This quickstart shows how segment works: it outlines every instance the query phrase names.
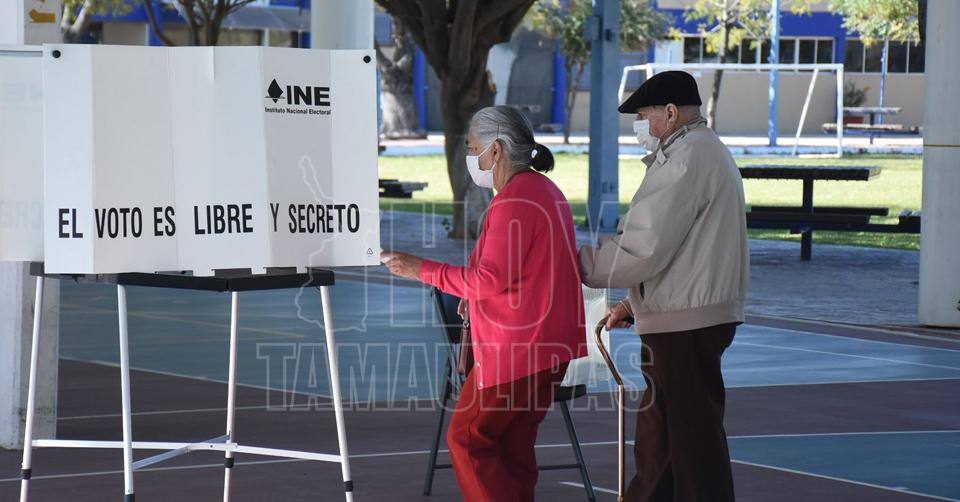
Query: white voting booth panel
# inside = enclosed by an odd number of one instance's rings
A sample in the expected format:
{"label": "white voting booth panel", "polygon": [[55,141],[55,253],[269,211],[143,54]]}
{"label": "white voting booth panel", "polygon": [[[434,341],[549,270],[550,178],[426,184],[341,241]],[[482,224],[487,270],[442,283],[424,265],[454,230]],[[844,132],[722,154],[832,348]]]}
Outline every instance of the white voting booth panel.
{"label": "white voting booth panel", "polygon": [[40,47],[12,46],[0,46],[0,261],[41,261],[43,256],[42,243],[43,183],[42,118],[42,64]]}
{"label": "white voting booth panel", "polygon": [[45,262],[47,273],[108,273],[189,270],[202,275],[224,268],[313,267],[376,265],[379,258],[379,232],[375,68],[371,51],[327,51],[253,47],[152,48],[148,47],[49,45],[44,47],[45,241]]}

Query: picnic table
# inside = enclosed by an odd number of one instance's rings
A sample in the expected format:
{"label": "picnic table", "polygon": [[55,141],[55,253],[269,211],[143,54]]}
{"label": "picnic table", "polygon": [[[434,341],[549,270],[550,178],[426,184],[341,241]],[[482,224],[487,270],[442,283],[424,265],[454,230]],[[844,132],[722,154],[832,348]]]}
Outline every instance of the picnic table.
{"label": "picnic table", "polygon": [[[849,134],[865,134],[869,136],[872,145],[875,136],[883,134],[918,134],[921,130],[917,127],[905,127],[901,124],[883,124],[883,116],[894,115],[901,113],[901,107],[847,107],[843,108],[845,115],[858,115],[867,117],[866,123],[852,123],[844,124],[844,131]],[[826,123],[821,126],[823,131],[828,134],[836,133],[836,123]]]}
{"label": "picnic table", "polygon": [[895,115],[901,113],[901,107],[844,107],[843,110],[845,114],[854,115],[860,115],[868,117],[868,123],[872,126],[882,123],[882,117],[888,115]]}
{"label": "picnic table", "polygon": [[812,255],[812,233],[813,229],[828,230],[856,230],[867,228],[871,215],[886,216],[890,210],[886,208],[856,207],[814,207],[814,181],[868,181],[881,173],[880,166],[798,165],[757,164],[740,167],[741,176],[745,179],[764,179],[799,180],[803,181],[802,196],[802,205],[798,207],[770,206],[753,206],[747,214],[747,223],[751,228],[788,229],[793,233],[801,233],[801,260],[810,260]]}

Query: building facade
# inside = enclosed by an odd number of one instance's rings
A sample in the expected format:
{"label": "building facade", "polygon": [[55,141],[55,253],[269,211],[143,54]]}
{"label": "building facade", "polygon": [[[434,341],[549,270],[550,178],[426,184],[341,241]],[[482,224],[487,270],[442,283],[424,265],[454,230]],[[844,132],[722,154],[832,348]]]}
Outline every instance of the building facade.
{"label": "building facade", "polygon": [[[496,103],[520,106],[541,129],[559,130],[564,120],[564,94],[569,86],[576,86],[578,93],[570,125],[574,132],[585,133],[589,122],[590,70],[577,82],[565,82],[562,57],[554,42],[521,26],[510,42],[496,46],[491,52],[488,64],[498,91]],[[829,12],[824,1],[814,6],[809,14],[799,15],[789,12],[789,0],[783,3],[779,63],[843,63],[845,82],[865,91],[865,107],[879,104],[882,44],[866,47],[856,33],[848,33],[842,25],[842,18]],[[309,0],[257,0],[228,18],[221,39],[221,44],[309,47]],[[717,127],[720,133],[730,135],[766,136],[768,115],[768,73],[751,70],[725,71],[718,106]],[[915,42],[890,42],[884,106],[900,107],[902,112],[886,120],[890,122],[913,128],[923,123],[923,97],[924,49]],[[644,53],[622,53],[621,67],[649,62],[682,64],[719,62],[704,44],[698,21],[685,21],[684,12],[695,0],[651,0],[656,8],[670,15],[678,37],[660,41]],[[162,45],[150,28],[140,3],[124,17],[97,17],[90,43]],[[795,134],[812,73],[805,71],[780,71],[778,128],[784,137]],[[419,53],[414,81],[421,126],[426,130],[441,131],[440,82]],[[803,134],[821,134],[821,124],[834,122],[836,114],[836,82],[832,72],[822,72],[816,81]],[[744,64],[769,62],[769,41],[746,39],[734,51],[733,61]],[[167,36],[182,44],[187,37],[182,20],[172,9],[156,9]],[[376,40],[389,52],[391,43],[391,18],[383,12],[376,12]],[[703,101],[707,103],[715,71],[696,71]],[[640,85],[642,76],[634,71],[626,83],[628,92]],[[621,117],[621,132],[631,134],[632,117]]]}

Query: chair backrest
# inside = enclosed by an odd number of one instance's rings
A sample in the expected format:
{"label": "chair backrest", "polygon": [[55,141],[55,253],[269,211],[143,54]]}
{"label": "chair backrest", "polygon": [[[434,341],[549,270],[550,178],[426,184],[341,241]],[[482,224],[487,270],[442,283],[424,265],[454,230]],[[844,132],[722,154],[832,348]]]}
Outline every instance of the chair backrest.
{"label": "chair backrest", "polygon": [[448,343],[455,345],[459,345],[461,336],[462,320],[457,311],[460,300],[460,298],[442,291],[434,286],[432,293],[436,310]]}

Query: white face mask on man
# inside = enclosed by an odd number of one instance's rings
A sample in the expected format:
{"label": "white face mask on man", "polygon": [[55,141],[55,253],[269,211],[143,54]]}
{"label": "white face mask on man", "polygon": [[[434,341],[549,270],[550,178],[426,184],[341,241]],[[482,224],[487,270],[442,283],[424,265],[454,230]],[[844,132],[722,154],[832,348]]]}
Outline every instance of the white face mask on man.
{"label": "white face mask on man", "polygon": [[494,188],[494,181],[493,166],[488,170],[481,170],[479,160],[482,155],[483,155],[492,147],[493,143],[492,141],[479,155],[466,155],[466,164],[470,175],[474,183],[479,186],[485,188]]}
{"label": "white face mask on man", "polygon": [[633,129],[637,137],[639,144],[649,151],[654,152],[659,147],[660,139],[650,134],[650,125],[649,120],[644,119],[642,120],[635,120],[633,124]]}

